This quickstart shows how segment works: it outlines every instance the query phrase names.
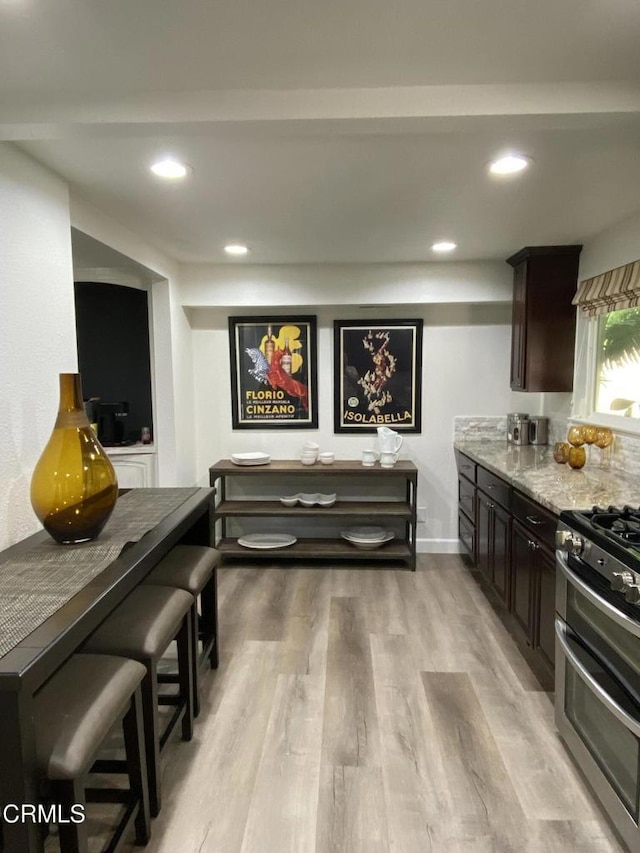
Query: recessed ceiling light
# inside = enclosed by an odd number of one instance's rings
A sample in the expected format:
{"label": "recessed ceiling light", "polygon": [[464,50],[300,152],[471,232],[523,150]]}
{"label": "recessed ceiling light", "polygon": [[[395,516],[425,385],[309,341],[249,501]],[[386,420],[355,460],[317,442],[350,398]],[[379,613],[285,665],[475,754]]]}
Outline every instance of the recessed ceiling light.
{"label": "recessed ceiling light", "polygon": [[432,244],[431,249],[435,252],[442,253],[446,253],[454,250],[457,246],[456,242],[448,241],[440,241]]}
{"label": "recessed ceiling light", "polygon": [[173,180],[183,178],[187,175],[188,168],[186,165],[172,158],[165,158],[152,164],[150,168],[153,173],[160,177]]}
{"label": "recessed ceiling light", "polygon": [[229,244],[224,247],[224,250],[227,254],[237,256],[242,256],[247,254],[249,250],[247,246],[242,244]]}
{"label": "recessed ceiling light", "polygon": [[509,154],[491,162],[489,166],[489,170],[492,174],[499,175],[508,175],[517,173],[527,168],[531,162],[530,158],[517,154]]}

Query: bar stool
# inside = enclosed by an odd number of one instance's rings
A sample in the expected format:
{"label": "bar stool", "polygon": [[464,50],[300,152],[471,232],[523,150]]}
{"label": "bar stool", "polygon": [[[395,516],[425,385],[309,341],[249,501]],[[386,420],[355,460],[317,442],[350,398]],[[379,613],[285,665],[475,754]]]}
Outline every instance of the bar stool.
{"label": "bar stool", "polygon": [[[113,852],[119,849],[132,822],[135,826],[136,843],[142,845],[148,842],[150,835],[149,801],[142,716],[141,683],[145,676],[145,668],[140,663],[120,657],[75,654],[45,684],[34,697],[34,726],[36,737],[36,759],[40,778],[46,782],[52,801],[66,818],[79,815],[77,810],[71,811],[72,806],[84,806],[86,801],[117,802],[126,805],[125,813],[117,827],[108,849]],[[62,853],[84,853],[87,849],[87,824],[59,821],[59,839]],[[111,729],[122,720],[126,762],[93,761]],[[129,778],[129,789],[86,788],[86,776],[89,772],[98,773],[122,772],[123,764]]]}
{"label": "bar stool", "polygon": [[[200,708],[199,687],[199,674],[200,666],[208,657],[210,667],[214,669],[218,667],[217,565],[220,558],[220,552],[208,546],[184,545],[176,545],[146,577],[143,583],[182,589],[193,595],[192,620],[192,643],[194,698],[194,715],[198,716]],[[198,642],[202,641],[202,653],[198,652]],[[198,597],[201,601],[198,609]],[[164,676],[169,680],[172,676]]]}
{"label": "bar stool", "polygon": [[[176,724],[182,719],[182,740],[191,740],[193,732],[193,702],[191,620],[192,596],[182,590],[146,585],[135,588],[98,628],[80,651],[95,654],[121,655],[141,662],[147,668],[142,684],[142,698],[151,816],[157,816],[161,805],[160,782],[160,754]],[[178,673],[178,693],[171,695],[161,695],[158,690],[158,663],[174,639],[177,645]],[[157,705],[174,706],[175,710],[161,733]]]}

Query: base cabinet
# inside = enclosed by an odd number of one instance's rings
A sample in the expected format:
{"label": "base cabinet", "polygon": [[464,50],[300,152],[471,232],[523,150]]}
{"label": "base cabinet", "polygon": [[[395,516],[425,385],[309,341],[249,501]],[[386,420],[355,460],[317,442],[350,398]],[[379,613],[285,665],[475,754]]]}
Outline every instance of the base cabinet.
{"label": "base cabinet", "polygon": [[[550,676],[554,664],[555,570],[554,537],[558,519],[553,514],[471,459],[456,451],[459,480],[458,516],[462,542],[484,585],[498,596],[514,623],[513,634],[519,642],[531,650],[545,677]],[[469,486],[475,491],[475,514],[469,519]],[[474,483],[465,477],[473,469]]]}
{"label": "base cabinet", "polygon": [[523,630],[528,644],[532,647],[535,643],[534,626],[535,569],[533,562],[532,540],[529,531],[515,519],[512,530],[512,555],[511,578],[512,585],[511,604],[511,611]]}
{"label": "base cabinet", "polygon": [[540,588],[539,593],[539,609],[537,647],[539,652],[544,656],[551,667],[555,667],[555,605],[556,573],[555,556],[553,552],[541,547],[538,553],[539,577]]}
{"label": "base cabinet", "polygon": [[506,602],[508,598],[509,584],[509,558],[510,550],[509,535],[511,519],[508,511],[497,504],[489,497],[478,491],[477,504],[477,532],[478,538],[477,561],[476,565],[488,583],[492,585],[499,596]]}
{"label": "base cabinet", "polygon": [[136,454],[120,452],[109,449],[107,452],[115,470],[119,488],[152,488],[157,486],[157,471],[155,454],[140,453]]}

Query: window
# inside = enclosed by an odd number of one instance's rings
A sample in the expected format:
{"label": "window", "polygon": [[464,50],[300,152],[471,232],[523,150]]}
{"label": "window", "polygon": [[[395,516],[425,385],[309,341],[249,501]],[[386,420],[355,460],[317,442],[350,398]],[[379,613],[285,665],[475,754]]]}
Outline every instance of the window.
{"label": "window", "polygon": [[579,306],[576,343],[576,362],[572,414],[575,420],[602,423],[622,432],[640,433],[640,259],[579,282],[573,304]]}
{"label": "window", "polygon": [[640,308],[635,307],[611,312],[597,318],[598,330],[595,387],[595,412],[630,418],[640,418]]}

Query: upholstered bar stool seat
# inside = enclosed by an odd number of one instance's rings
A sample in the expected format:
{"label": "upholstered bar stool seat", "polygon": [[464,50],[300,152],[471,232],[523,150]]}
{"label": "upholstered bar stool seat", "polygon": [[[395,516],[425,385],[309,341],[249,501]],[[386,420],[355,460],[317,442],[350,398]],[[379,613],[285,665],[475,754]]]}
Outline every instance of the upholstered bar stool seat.
{"label": "upholstered bar stool seat", "polygon": [[[199,693],[199,673],[200,663],[208,658],[211,668],[217,668],[218,664],[217,570],[220,554],[217,550],[206,546],[186,545],[176,545],[146,577],[144,583],[182,589],[193,595],[192,622],[194,701],[194,715],[198,715],[200,706]],[[202,641],[202,655],[198,651],[198,642]],[[197,606],[200,598],[200,610]]]}
{"label": "upholstered bar stool seat", "polygon": [[[167,587],[146,585],[135,588],[89,638],[81,651],[96,654],[120,655],[135,659],[145,665],[146,671],[142,686],[142,694],[151,814],[156,816],[160,808],[160,752],[177,722],[182,719],[182,738],[190,741],[193,730],[193,703],[191,622],[192,596],[186,591]],[[159,695],[157,665],[173,640],[177,642],[178,672],[178,695],[165,696]],[[160,734],[158,704],[175,706],[175,712]]]}
{"label": "upholstered bar stool seat", "polygon": [[[135,821],[137,843],[144,844],[149,840],[149,806],[140,687],[147,671],[142,664],[125,658],[100,655],[73,655],[49,680],[35,696],[34,728],[36,733],[36,759],[40,777],[48,782],[53,803],[60,806],[67,821],[72,814],[71,805],[84,806],[86,800],[94,799],[125,803],[126,811],[111,842],[110,850],[117,850],[131,822]],[[113,761],[93,762],[96,754],[112,729],[122,719],[126,757],[125,767],[129,777],[129,789],[87,789],[85,776],[89,772],[114,772]],[[59,834],[62,853],[87,850],[86,824],[60,821]]]}

